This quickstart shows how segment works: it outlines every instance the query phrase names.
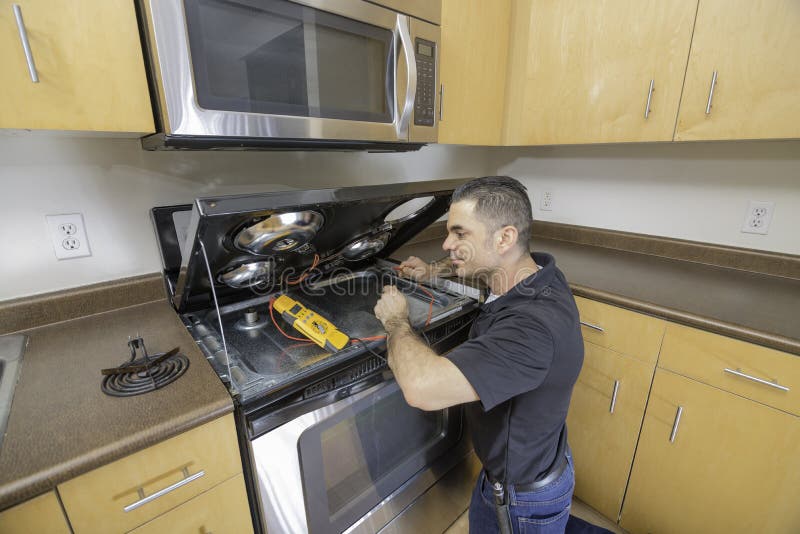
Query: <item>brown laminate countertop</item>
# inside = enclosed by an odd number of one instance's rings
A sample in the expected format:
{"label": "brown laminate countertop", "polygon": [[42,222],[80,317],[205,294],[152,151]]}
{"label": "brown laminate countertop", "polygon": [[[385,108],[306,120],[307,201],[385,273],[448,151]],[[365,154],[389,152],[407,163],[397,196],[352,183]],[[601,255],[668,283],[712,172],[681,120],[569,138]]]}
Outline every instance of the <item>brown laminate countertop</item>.
{"label": "brown laminate countertop", "polygon": [[[557,240],[535,239],[530,243],[533,251],[550,253],[555,257],[557,266],[562,270],[576,295],[603,301],[691,326],[800,355],[800,280],[749,272],[704,264]],[[394,258],[403,259],[408,255],[416,255],[428,261],[444,257],[440,239],[406,245],[394,254]]]}
{"label": "brown laminate countertop", "polygon": [[[232,399],[171,307],[164,300],[142,304],[24,331],[30,339],[23,359],[0,455],[0,510],[52,489],[60,483],[233,411]],[[174,382],[158,390],[133,397],[110,397],[101,392],[101,369],[118,366],[129,359],[128,337],[138,334],[143,337],[149,353],[154,354],[179,346],[190,362],[187,371]]]}

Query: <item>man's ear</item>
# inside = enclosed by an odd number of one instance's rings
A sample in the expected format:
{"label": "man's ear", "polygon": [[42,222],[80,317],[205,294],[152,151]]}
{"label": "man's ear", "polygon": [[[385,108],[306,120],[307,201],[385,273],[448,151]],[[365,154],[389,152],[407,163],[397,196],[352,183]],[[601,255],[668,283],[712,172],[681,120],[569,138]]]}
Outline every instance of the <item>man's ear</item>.
{"label": "man's ear", "polygon": [[510,225],[503,227],[496,232],[495,239],[495,243],[496,249],[500,254],[504,254],[516,246],[518,238],[518,230],[513,226]]}

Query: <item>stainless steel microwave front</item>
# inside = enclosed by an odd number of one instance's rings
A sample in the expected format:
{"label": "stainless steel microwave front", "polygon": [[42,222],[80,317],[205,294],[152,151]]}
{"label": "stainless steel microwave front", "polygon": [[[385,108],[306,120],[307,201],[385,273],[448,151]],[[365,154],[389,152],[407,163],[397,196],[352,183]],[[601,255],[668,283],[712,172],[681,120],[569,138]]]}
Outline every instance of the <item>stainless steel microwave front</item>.
{"label": "stainless steel microwave front", "polygon": [[347,140],[401,143],[420,143],[437,141],[438,114],[439,26],[362,0],[142,0],[145,34],[160,126],[164,135],[209,138],[245,138]]}

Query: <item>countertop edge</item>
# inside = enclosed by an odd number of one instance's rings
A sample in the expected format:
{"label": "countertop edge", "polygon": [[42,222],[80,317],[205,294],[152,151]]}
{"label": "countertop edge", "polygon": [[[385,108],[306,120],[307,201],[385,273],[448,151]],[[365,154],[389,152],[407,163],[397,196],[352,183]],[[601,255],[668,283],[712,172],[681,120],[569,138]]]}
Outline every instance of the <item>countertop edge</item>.
{"label": "countertop edge", "polygon": [[761,331],[735,324],[671,308],[578,284],[570,284],[574,295],[592,299],[650,315],[670,321],[697,328],[722,335],[800,356],[800,341],[790,338]]}
{"label": "countertop edge", "polygon": [[203,407],[194,413],[188,413],[186,417],[161,423],[142,431],[128,435],[123,439],[112,442],[72,460],[32,474],[0,486],[0,511],[4,510],[53,490],[60,484],[118,460],[183,433],[234,411],[232,399],[224,399]]}

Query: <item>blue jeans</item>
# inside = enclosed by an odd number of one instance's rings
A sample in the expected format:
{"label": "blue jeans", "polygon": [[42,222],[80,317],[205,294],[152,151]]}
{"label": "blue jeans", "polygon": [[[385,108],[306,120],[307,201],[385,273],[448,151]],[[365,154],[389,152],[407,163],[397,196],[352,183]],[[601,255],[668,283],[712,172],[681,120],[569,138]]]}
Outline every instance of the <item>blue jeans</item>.
{"label": "blue jeans", "polygon": [[[510,502],[509,510],[514,534],[563,534],[568,521],[574,485],[574,469],[571,454],[567,452],[568,466],[556,480],[532,492],[518,493],[510,487],[508,498]],[[481,471],[474,490],[469,510],[469,534],[493,534],[499,532],[491,484],[486,479],[485,472]]]}

